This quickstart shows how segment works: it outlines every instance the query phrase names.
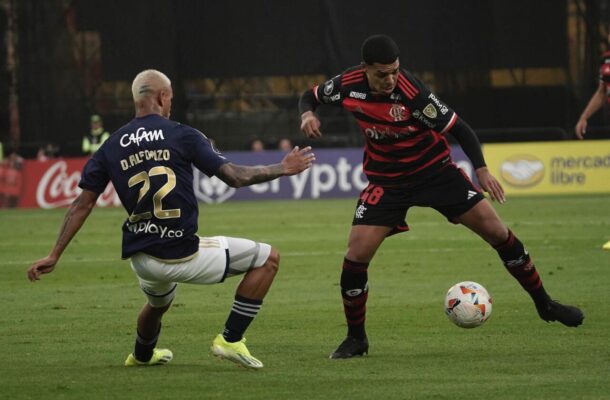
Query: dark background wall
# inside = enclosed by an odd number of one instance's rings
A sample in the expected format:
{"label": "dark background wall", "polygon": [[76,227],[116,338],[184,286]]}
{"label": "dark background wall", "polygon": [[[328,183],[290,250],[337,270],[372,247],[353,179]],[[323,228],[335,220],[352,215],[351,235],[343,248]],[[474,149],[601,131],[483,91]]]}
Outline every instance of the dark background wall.
{"label": "dark background wall", "polygon": [[[9,77],[6,68],[2,68],[0,74],[0,110],[2,111],[0,114],[0,134],[8,132],[8,105]],[[0,11],[0,43],[6,43],[7,16],[5,12]],[[0,66],[6,66],[6,51],[0,51]],[[0,141],[3,139],[0,135]],[[5,49],[3,45],[2,50]]]}
{"label": "dark background wall", "polygon": [[[564,70],[568,76],[568,0],[477,0],[459,1],[389,0],[381,3],[364,0],[311,0],[306,2],[273,0],[212,2],[193,0],[149,0],[145,1],[113,0],[47,1],[21,0],[16,2],[19,27],[19,87],[22,143],[40,143],[48,140],[76,144],[87,128],[87,117],[97,107],[86,89],[73,54],[74,32],[93,31],[100,34],[101,81],[130,81],[136,73],[145,68],[157,68],[169,74],[176,89],[175,117],[206,129],[223,127],[189,118],[195,105],[184,88],[184,81],[211,78],[317,75],[332,76],[360,61],[360,44],[369,34],[384,33],[394,37],[402,50],[401,61],[403,66],[416,72],[434,74],[434,89],[476,129],[556,126],[569,131],[582,105],[568,79],[553,86],[517,85],[496,88],[492,85],[491,70],[539,68]],[[280,119],[292,133],[298,130],[295,97],[285,110],[295,118]],[[113,129],[133,112],[128,105],[123,114],[109,117]],[[0,105],[4,105],[6,89],[3,82],[0,86]],[[0,134],[7,128],[2,115]],[[237,127],[249,126],[242,121]],[[6,19],[1,16],[0,28]]]}
{"label": "dark background wall", "polygon": [[232,76],[292,75],[317,73],[334,74],[346,67],[360,61],[360,43],[370,34],[383,32],[395,38],[404,55],[402,62],[408,67],[418,70],[455,71],[461,69],[478,69],[522,67],[567,66],[566,0],[539,1],[517,0],[509,2],[499,0],[459,1],[388,0],[381,4],[364,0],[288,2],[278,0],[206,2],[194,0],[150,0],[145,3],[119,0],[78,1],[79,29],[100,31],[103,39],[104,73],[108,79],[130,79],[135,71],[152,64],[172,73],[178,68],[185,78]]}

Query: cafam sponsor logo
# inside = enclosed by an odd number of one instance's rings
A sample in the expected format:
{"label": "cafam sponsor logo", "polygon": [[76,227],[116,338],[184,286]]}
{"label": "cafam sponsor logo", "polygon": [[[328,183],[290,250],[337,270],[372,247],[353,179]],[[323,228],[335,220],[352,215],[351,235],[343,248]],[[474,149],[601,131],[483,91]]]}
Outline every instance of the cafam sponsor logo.
{"label": "cafam sponsor logo", "polygon": [[135,133],[127,133],[121,136],[120,141],[120,145],[123,147],[127,147],[134,144],[138,147],[142,141],[151,142],[159,140],[164,140],[163,131],[159,129],[160,130],[152,130],[148,131],[143,127],[139,127]]}
{"label": "cafam sponsor logo", "polygon": [[534,156],[525,154],[526,155],[514,155],[507,158],[500,164],[500,177],[508,184],[515,187],[530,187],[539,183],[544,177],[545,171],[544,164],[541,160]]}

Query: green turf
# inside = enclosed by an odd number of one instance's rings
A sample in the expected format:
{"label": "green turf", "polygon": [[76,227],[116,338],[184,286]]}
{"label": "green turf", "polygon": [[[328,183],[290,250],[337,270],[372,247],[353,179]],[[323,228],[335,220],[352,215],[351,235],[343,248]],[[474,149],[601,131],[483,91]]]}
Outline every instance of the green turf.
{"label": "green turf", "polygon": [[[610,252],[601,251],[602,244],[610,239],[610,196],[512,198],[497,210],[530,250],[549,292],[554,298],[583,307],[586,314],[585,325],[575,329],[540,321],[528,297],[503,268],[494,251],[463,227],[450,225],[439,215],[428,209],[412,209],[408,215],[412,231],[387,239],[371,266],[367,325],[371,347],[369,357],[333,362],[326,357],[345,336],[338,281],[354,200],[243,202],[201,206],[200,231],[201,235],[229,235],[269,242],[281,251],[281,269],[262,309],[247,334],[250,350],[266,364],[262,371],[248,371],[209,356],[208,349],[213,337],[222,329],[238,278],[213,286],[181,286],[173,308],[166,316],[160,345],[174,350],[174,362],[164,367],[127,369],[121,365],[132,348],[136,315],[144,301],[127,262],[120,260],[120,226],[125,212],[117,209],[96,209],[61,260],[55,272],[32,285],[26,279],[25,270],[30,262],[45,255],[53,243],[65,210],[0,211],[0,298],[3,310],[0,314],[0,399],[554,399],[610,399],[610,327],[609,318]],[[470,279],[485,285],[494,298],[493,316],[482,328],[462,330],[449,323],[443,312],[443,296],[452,283]]]}

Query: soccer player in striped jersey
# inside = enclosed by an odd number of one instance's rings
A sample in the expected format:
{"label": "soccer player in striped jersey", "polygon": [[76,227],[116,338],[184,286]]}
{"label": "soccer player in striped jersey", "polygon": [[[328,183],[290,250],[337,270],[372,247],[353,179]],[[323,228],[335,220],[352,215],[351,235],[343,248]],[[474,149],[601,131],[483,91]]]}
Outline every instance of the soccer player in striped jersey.
{"label": "soccer player in striped jersey", "polygon": [[[575,127],[575,134],[578,139],[583,140],[587,132],[588,120],[602,108],[605,126],[610,124],[610,49],[602,53],[599,71],[599,78],[598,87],[591,97],[587,105],[579,118]],[[610,240],[601,246],[605,250],[610,250]],[[607,46],[610,47],[610,33],[606,41]]]}
{"label": "soccer player in striped jersey", "polygon": [[223,331],[212,341],[212,354],[256,370],[264,365],[247,350],[243,335],[258,312],[279,267],[279,253],[269,245],[245,239],[220,236],[198,237],[198,206],[193,187],[193,165],[209,176],[216,176],[232,187],[246,186],[300,173],[311,166],[314,158],[310,147],[293,149],[277,164],[253,167],[233,164],[214,149],[205,135],[195,129],[169,119],[173,93],[170,80],[161,71],[145,70],[136,76],[131,87],[135,106],[135,118],[112,135],[85,165],[79,185],[82,191],[69,208],[55,245],[48,256],[35,262],[28,270],[28,278],[35,282],[43,274],[52,272],[62,253],[89,215],[99,196],[111,181],[128,215],[123,225],[122,258],[129,259],[147,300],[138,317],[134,351],[126,359],[125,366],[147,366],[167,363],[174,357],[170,350],[156,348],[163,314],[168,310],[175,296],[178,283],[207,284],[222,283],[227,277],[244,274],[235,294],[235,298]]}
{"label": "soccer player in striped jersey", "polygon": [[349,358],[366,354],[369,347],[365,327],[366,304],[368,296],[368,267],[376,251],[388,235],[409,230],[405,218],[410,206],[432,207],[453,223],[462,224],[480,236],[497,251],[506,268],[532,297],[539,315],[545,321],[559,321],[568,326],[579,326],[585,316],[577,307],[563,305],[551,299],[545,290],[530,256],[522,243],[504,224],[481,192],[452,161],[446,135],[453,135],[473,164],[481,188],[488,193],[491,199],[503,203],[505,199],[503,188],[487,169],[478,139],[471,127],[433,93],[413,74],[400,68],[399,49],[390,36],[374,35],[365,40],[362,47],[362,63],[351,68],[322,84],[304,92],[300,99],[301,129],[308,138],[321,138],[320,121],[314,112],[319,105],[339,106],[353,114],[365,138],[363,168],[370,184],[362,191],[356,206],[343,265],[340,283],[347,326],[347,337],[329,358]]}
{"label": "soccer player in striped jersey", "polygon": [[[577,138],[582,140],[586,134],[588,119],[598,111],[603,108],[604,110],[604,119],[606,124],[610,123],[610,51],[606,51],[602,54],[599,72],[599,80],[597,89],[593,94],[578,120],[574,130]],[[608,35],[608,44],[610,47],[610,35]]]}

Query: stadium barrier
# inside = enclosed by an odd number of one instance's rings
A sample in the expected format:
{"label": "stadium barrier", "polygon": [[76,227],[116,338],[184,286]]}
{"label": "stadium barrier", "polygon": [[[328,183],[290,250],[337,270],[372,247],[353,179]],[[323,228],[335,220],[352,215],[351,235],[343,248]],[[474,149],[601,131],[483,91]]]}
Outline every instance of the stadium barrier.
{"label": "stadium barrier", "polygon": [[[489,168],[504,186],[508,194],[610,193],[610,140],[589,142],[553,142],[518,144],[485,144],[483,148]],[[338,149],[315,149],[316,161],[312,168],[298,175],[280,178],[272,181],[238,189],[231,188],[215,177],[210,178],[195,169],[193,185],[197,199],[205,203],[219,203],[232,200],[303,199],[354,197],[368,184],[362,170],[362,149],[358,148]],[[68,206],[79,193],[78,183],[87,157],[43,161],[25,160],[21,171],[21,184],[18,200],[9,206],[27,208],[55,208]],[[277,163],[284,155],[279,151],[265,151],[260,153],[244,152],[225,152],[225,156],[235,164],[258,165]],[[459,146],[452,146],[452,159],[476,182],[471,165]],[[120,206],[120,200],[110,184],[98,200],[98,206]]]}
{"label": "stadium barrier", "polygon": [[[362,171],[362,149],[356,148],[346,149],[315,149],[316,161],[312,168],[298,175],[280,178],[272,181],[238,189],[229,187],[216,177],[210,178],[194,168],[194,188],[197,199],[205,203],[219,203],[230,200],[301,199],[335,198],[340,197],[356,197],[368,183]],[[16,207],[49,209],[68,206],[80,192],[78,185],[87,157],[76,158],[56,159],[47,161],[25,160],[22,172],[23,181]],[[260,153],[244,152],[228,152],[222,153],[235,164],[258,165],[277,163],[285,156],[281,151],[265,151]],[[120,205],[120,201],[113,187],[109,185],[99,199],[97,205],[103,207]],[[452,155],[457,163],[471,176],[472,167],[459,147],[454,147]]]}

